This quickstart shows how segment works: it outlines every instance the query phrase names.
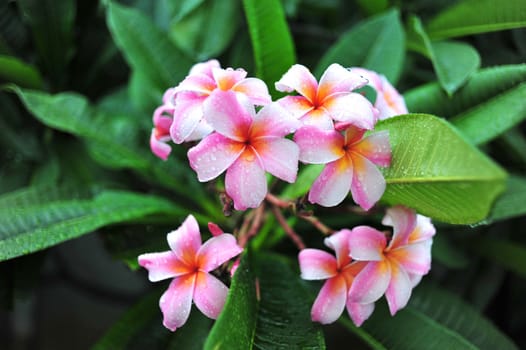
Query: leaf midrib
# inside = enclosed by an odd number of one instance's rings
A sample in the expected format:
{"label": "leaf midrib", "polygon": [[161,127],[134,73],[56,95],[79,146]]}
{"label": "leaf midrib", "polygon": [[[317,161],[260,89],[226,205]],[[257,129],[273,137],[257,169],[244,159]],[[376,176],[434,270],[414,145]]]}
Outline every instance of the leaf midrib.
{"label": "leaf midrib", "polygon": [[481,177],[435,177],[431,178],[427,177],[411,177],[389,178],[385,179],[387,184],[395,184],[410,183],[408,184],[417,183],[445,183],[468,182],[489,182],[498,181],[505,178],[504,174],[503,176]]}

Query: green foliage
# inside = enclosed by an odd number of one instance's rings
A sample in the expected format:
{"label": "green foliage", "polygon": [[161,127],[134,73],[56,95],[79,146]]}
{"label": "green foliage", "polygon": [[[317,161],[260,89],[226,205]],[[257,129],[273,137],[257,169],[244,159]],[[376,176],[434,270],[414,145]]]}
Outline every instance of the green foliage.
{"label": "green foliage", "polygon": [[14,83],[19,85],[23,87],[32,88],[43,88],[43,83],[40,74],[33,66],[26,64],[15,57],[7,56],[0,56],[0,78],[5,81]]}
{"label": "green foliage", "polygon": [[488,214],[494,198],[504,190],[506,173],[497,165],[471,145],[446,122],[433,116],[416,114],[399,116],[380,122],[376,129],[381,130],[388,130],[393,152],[392,157],[393,161],[390,167],[384,169],[384,175],[388,186],[381,200],[391,205],[402,204],[414,208],[424,215],[446,222],[460,224],[476,223],[484,219]]}
{"label": "green foliage", "polygon": [[498,199],[495,203],[488,219],[492,221],[502,220],[523,215],[526,214],[526,179],[523,177],[511,176],[508,180],[505,192]]}
{"label": "green foliage", "polygon": [[405,55],[405,34],[400,19],[399,11],[393,9],[357,24],[341,35],[339,39],[324,55],[320,60],[315,71],[317,76],[321,76],[323,72],[330,64],[336,62],[348,67],[358,66],[370,69],[378,72],[386,76],[388,80],[394,84],[398,81],[400,75],[403,67]]}

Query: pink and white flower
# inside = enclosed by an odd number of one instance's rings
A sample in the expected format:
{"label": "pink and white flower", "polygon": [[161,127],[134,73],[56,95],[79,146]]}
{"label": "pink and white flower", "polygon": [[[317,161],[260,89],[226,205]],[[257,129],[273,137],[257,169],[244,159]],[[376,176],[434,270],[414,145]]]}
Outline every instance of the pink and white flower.
{"label": "pink and white flower", "polygon": [[153,119],[154,127],[152,130],[150,138],[150,147],[153,154],[166,161],[171,151],[171,147],[167,144],[171,139],[169,131],[173,118],[173,112],[175,107],[174,102],[174,89],[170,88],[163,94],[163,104],[154,110]]}
{"label": "pink and white flower", "polygon": [[411,209],[401,206],[389,208],[382,222],[393,227],[393,234],[391,238],[386,237],[386,234],[368,226],[359,226],[354,228],[349,235],[349,247],[351,259],[367,264],[356,276],[349,292],[350,301],[361,304],[370,305],[376,301],[385,293],[391,315],[407,305],[412,289],[431,268],[431,252],[432,238],[435,233],[435,229],[429,218],[417,214]]}
{"label": "pink and white flower", "polygon": [[359,262],[352,262],[349,252],[348,238],[351,230],[343,229],[326,238],[324,242],[327,246],[335,251],[336,257],[322,250],[314,249],[303,249],[299,254],[299,264],[302,278],[306,280],[327,280],[323,285],[311,309],[311,316],[312,320],[324,324],[328,324],[337,320],[346,308],[351,319],[358,325],[370,316],[374,308],[374,304],[369,305],[356,303],[351,302],[348,298],[348,293],[353,283],[355,277],[366,264]]}
{"label": "pink and white flower", "polygon": [[288,96],[276,101],[290,111],[306,125],[314,125],[320,128],[328,130],[333,129],[334,121],[354,125],[363,129],[372,129],[377,121],[377,111],[367,99],[360,94],[351,91],[367,85],[367,80],[359,75],[337,64],[331,64],[323,74],[318,84],[314,76],[305,66],[296,64],[289,69],[275,85],[277,91],[288,92],[296,91],[299,95],[293,96]]}
{"label": "pink and white flower", "polygon": [[[209,60],[209,61],[197,64],[192,67],[189,74],[174,90],[176,94],[175,103],[175,108],[173,114],[173,123],[171,124],[170,133],[172,139],[175,143],[179,144],[185,141],[189,141],[191,136],[202,122],[207,120],[203,112],[203,105],[206,100],[217,91],[234,91],[238,97],[248,99],[252,104],[261,106],[270,103],[271,99],[266,85],[262,80],[255,78],[246,78],[247,72],[242,69],[231,69],[233,68],[222,69],[217,60]],[[208,134],[213,130],[209,127]]]}
{"label": "pink and white flower", "polygon": [[387,131],[376,132],[364,137],[365,130],[351,126],[342,133],[334,130],[322,130],[312,126],[303,126],[295,133],[294,138],[300,149],[299,160],[305,163],[316,164],[326,164],[322,172],[313,184],[309,192],[309,201],[328,207],[335,206],[342,202],[350,191],[355,202],[360,205],[363,209],[368,210],[380,199],[385,190],[386,184],[383,175],[375,165],[386,167],[390,165],[391,157],[391,149]]}
{"label": "pink and white flower", "polygon": [[362,68],[352,68],[352,72],[359,74],[368,80],[368,85],[372,87],[376,91],[377,95],[374,107],[378,109],[379,113],[379,119],[382,120],[394,116],[408,113],[404,98],[393,86],[384,75],[379,74],[373,71]]}
{"label": "pink and white flower", "polygon": [[275,103],[265,106],[256,114],[254,106],[246,100],[239,100],[233,91],[216,91],[205,102],[203,107],[208,123],[216,130],[197,145],[189,150],[188,155],[191,167],[197,173],[199,181],[203,182],[211,180],[217,177],[226,170],[225,186],[226,192],[233,200],[235,209],[240,210],[258,207],[267,193],[267,183],[265,171],[285,181],[292,183],[296,180],[299,150],[297,144],[284,137],[295,131],[299,125],[299,121]]}
{"label": "pink and white flower", "polygon": [[138,263],[149,271],[149,280],[153,282],[164,280],[170,278],[174,278],[165,293],[161,296],[160,305],[163,315],[163,325],[173,332],[187,321],[193,300],[198,309],[209,318],[216,319],[222,310],[227,297],[228,289],[222,282],[209,273],[224,263],[242,252],[242,248],[237,245],[235,237],[230,234],[221,234],[210,239],[202,244],[199,228],[197,222],[190,214],[180,227],[167,235],[167,240],[171,250],[164,252],[143,254],[138,257]]}

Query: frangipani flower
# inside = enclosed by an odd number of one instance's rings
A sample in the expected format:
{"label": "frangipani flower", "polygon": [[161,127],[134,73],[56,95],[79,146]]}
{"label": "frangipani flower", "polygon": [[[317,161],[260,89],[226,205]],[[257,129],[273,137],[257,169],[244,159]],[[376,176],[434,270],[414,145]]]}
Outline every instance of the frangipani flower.
{"label": "frangipani flower", "polygon": [[[216,60],[211,60],[194,65],[189,74],[175,89],[176,97],[173,122],[170,129],[170,133],[174,142],[178,144],[189,140],[190,136],[203,120],[204,116],[202,107],[204,102],[217,91],[234,91],[239,97],[246,98],[254,105],[265,105],[271,102],[271,98],[266,85],[262,80],[255,78],[246,78],[247,73],[242,69],[235,69],[230,68],[224,69],[220,68],[220,63]],[[211,127],[208,132],[212,131]]]}
{"label": "frangipani flower", "polygon": [[171,250],[164,252],[143,254],[138,257],[138,263],[149,271],[149,279],[153,282],[173,278],[166,292],[161,296],[160,305],[163,315],[163,323],[165,327],[173,331],[182,326],[188,319],[193,299],[198,309],[209,318],[216,319],[221,311],[226,300],[228,289],[222,282],[209,273],[224,263],[242,252],[242,248],[237,245],[235,237],[230,234],[221,234],[210,239],[202,245],[199,228],[197,222],[190,214],[180,227],[167,235],[167,240]]}
{"label": "frangipani flower", "polygon": [[290,183],[294,182],[297,174],[299,149],[295,143],[284,137],[296,130],[300,123],[293,116],[276,104],[270,104],[262,108],[256,115],[254,106],[247,101],[238,99],[233,91],[217,91],[206,100],[203,107],[209,123],[216,131],[205,138],[197,145],[189,150],[188,155],[191,167],[196,171],[199,181],[204,182],[214,179],[226,170],[225,186],[226,192],[233,200],[235,209],[240,210],[258,207],[267,193],[267,180],[265,175],[266,171],[279,178]]}
{"label": "frangipani flower", "polygon": [[391,157],[391,148],[389,142],[388,131],[377,132],[364,137],[365,130],[351,126],[342,133],[332,130],[322,130],[312,126],[303,126],[295,133],[294,138],[300,149],[299,160],[305,163],[316,164],[326,164],[321,174],[315,181],[310,189],[308,198],[311,203],[315,203],[328,207],[335,206],[342,202],[350,191],[355,202],[360,205],[363,209],[368,210],[380,199],[384,192],[386,186],[384,177],[375,165],[386,167],[390,165]]}
{"label": "frangipani flower", "polygon": [[290,111],[306,125],[314,125],[320,128],[328,130],[333,129],[333,121],[351,124],[363,129],[372,129],[377,121],[377,112],[369,101],[360,94],[351,91],[367,84],[367,80],[359,75],[337,64],[330,65],[321,77],[319,84],[309,70],[304,66],[297,64],[291,67],[275,85],[277,91],[288,92],[296,91],[300,94],[296,96],[288,96],[276,101]]}
{"label": "frangipani flower", "polygon": [[359,226],[353,229],[349,235],[349,248],[351,257],[356,261],[365,262],[366,266],[357,274],[349,292],[349,298],[352,302],[369,305],[377,300],[385,293],[391,315],[407,305],[413,287],[420,281],[421,277],[429,272],[431,263],[431,252],[432,238],[435,233],[435,229],[428,218],[417,214],[412,210],[399,205],[388,210],[382,222],[387,225],[393,226],[393,235],[389,241],[386,234],[368,226]]}
{"label": "frangipani flower", "polygon": [[377,95],[374,107],[378,109],[379,113],[379,119],[382,120],[394,116],[408,113],[404,98],[392,85],[385,76],[377,73],[373,71],[362,68],[352,68],[352,71],[362,76],[368,80],[368,85],[375,89]]}
{"label": "frangipani flower", "polygon": [[336,252],[336,257],[324,251],[316,249],[303,249],[299,254],[299,264],[302,278],[306,280],[327,280],[322,287],[311,309],[311,316],[312,320],[324,324],[332,323],[338,319],[346,306],[349,315],[356,324],[360,324],[369,317],[374,308],[374,304],[368,305],[353,303],[348,300],[348,293],[355,277],[366,264],[359,262],[352,262],[349,253],[348,238],[351,231],[346,229],[337,232],[325,239],[324,243]]}
{"label": "frangipani flower", "polygon": [[174,89],[170,88],[163,94],[163,105],[159,106],[154,112],[153,117],[154,128],[152,130],[150,138],[150,147],[152,152],[158,157],[164,160],[167,159],[171,151],[171,147],[167,144],[171,139],[169,131],[173,118],[173,112],[175,107],[174,102]]}

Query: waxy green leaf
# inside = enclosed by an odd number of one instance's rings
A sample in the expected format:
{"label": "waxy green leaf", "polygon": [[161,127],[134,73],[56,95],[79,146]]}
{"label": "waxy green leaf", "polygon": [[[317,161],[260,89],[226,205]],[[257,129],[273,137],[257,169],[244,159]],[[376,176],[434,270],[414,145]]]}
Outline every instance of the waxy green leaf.
{"label": "waxy green leaf", "polygon": [[476,223],[486,218],[495,199],[505,188],[506,172],[467,141],[449,124],[442,119],[429,115],[411,114],[399,116],[379,122],[374,130],[388,130],[392,151],[392,163],[390,167],[382,168],[388,186],[381,200],[389,205],[402,204],[415,209],[422,214],[444,222],[460,224]]}
{"label": "waxy green leaf", "polygon": [[475,241],[470,244],[470,249],[489,260],[490,262],[495,263],[511,271],[524,278],[526,278],[526,246],[517,242],[501,239],[486,237],[478,237]]}
{"label": "waxy green leaf", "polygon": [[256,0],[243,0],[243,4],[252,43],[256,68],[256,75],[268,84],[271,94],[275,94],[274,85],[296,60],[294,44],[287,24],[281,1],[277,0],[268,0],[264,1]]}
{"label": "waxy green leaf", "polygon": [[38,89],[43,87],[42,77],[37,69],[31,65],[25,63],[15,57],[0,55],[0,79],[9,82],[28,88],[33,88]]}
{"label": "waxy green leaf", "polygon": [[343,34],[321,59],[316,68],[315,73],[319,77],[328,66],[333,63],[339,63],[346,67],[357,66],[370,69],[386,76],[391,83],[396,84],[401,73],[403,67],[405,56],[405,33],[402,25],[400,21],[400,15],[398,10],[394,9],[366,20],[357,24],[347,32]]}
{"label": "waxy green leaf", "polygon": [[488,220],[490,222],[498,221],[521,216],[526,215],[526,177],[510,176],[507,182],[506,190],[495,202]]}
{"label": "waxy green leaf", "polygon": [[491,0],[463,0],[453,5],[440,13],[430,21],[427,27],[427,30],[431,38],[448,38],[488,32],[515,28],[526,27],[526,2],[522,0],[508,0],[499,2]]}

